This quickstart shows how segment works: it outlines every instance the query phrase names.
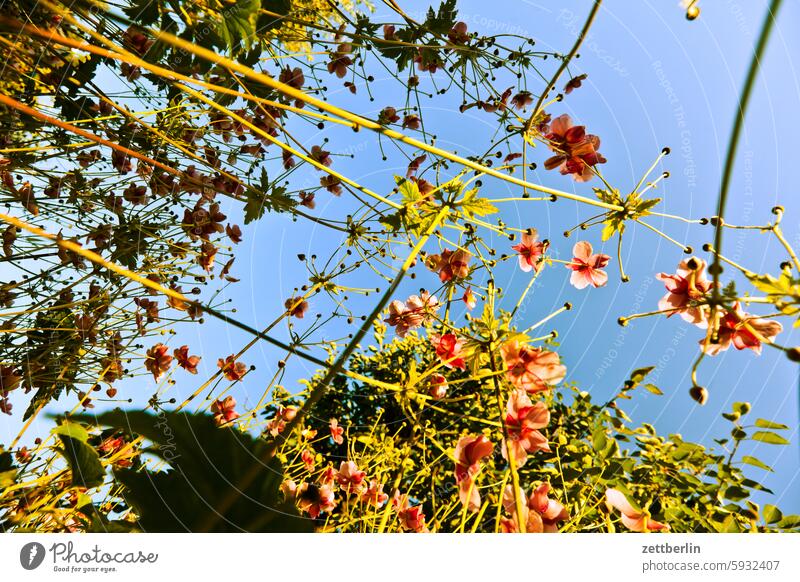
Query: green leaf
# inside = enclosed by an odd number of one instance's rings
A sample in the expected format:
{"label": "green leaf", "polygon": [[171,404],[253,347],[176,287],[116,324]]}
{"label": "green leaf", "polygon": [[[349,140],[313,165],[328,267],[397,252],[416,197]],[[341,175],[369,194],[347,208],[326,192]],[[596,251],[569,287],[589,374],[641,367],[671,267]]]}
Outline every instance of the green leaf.
{"label": "green leaf", "polygon": [[123,12],[135,23],[143,27],[149,26],[153,24],[158,20],[159,14],[159,0],[128,0],[129,7],[123,8]]}
{"label": "green leaf", "polygon": [[733,515],[728,515],[723,522],[719,528],[719,533],[740,533],[741,531],[737,521]]}
{"label": "green leaf", "polygon": [[618,221],[612,220],[603,222],[604,226],[601,233],[601,240],[604,242],[609,240],[615,233],[620,225]]}
{"label": "green leaf", "polygon": [[89,433],[83,426],[78,423],[66,421],[57,427],[51,430],[52,434],[60,436],[66,436],[84,443],[87,443],[89,437]]}
{"label": "green leaf", "polygon": [[761,428],[777,430],[784,430],[789,428],[787,425],[778,423],[760,418],[755,421],[755,426]]}
{"label": "green leaf", "polygon": [[478,189],[476,188],[465,192],[460,207],[464,214],[468,219],[474,216],[485,216],[498,212],[498,208],[491,204],[489,199],[477,197]]}
{"label": "green leaf", "polygon": [[436,13],[431,6],[428,10],[426,20],[422,26],[429,31],[441,35],[446,34],[452,29],[456,22],[457,13],[456,0],[445,0],[440,5]]}
{"label": "green leaf", "polygon": [[267,210],[280,212],[289,210],[297,205],[297,201],[286,195],[286,188],[270,182],[266,170],[262,168],[259,187],[258,189],[252,187],[247,190],[246,195],[246,200],[244,208],[244,223],[247,224],[261,218]]}
{"label": "green leaf", "polygon": [[636,207],[635,213],[638,217],[645,216],[649,214],[649,210],[661,202],[661,198],[654,198],[641,201]]}
{"label": "green leaf", "polygon": [[630,377],[631,382],[638,384],[643,381],[646,376],[656,368],[653,366],[649,366],[636,369],[631,372]]}
{"label": "green leaf", "polygon": [[663,395],[663,393],[658,387],[651,383],[649,383],[644,385],[644,388],[650,392],[651,393],[657,395]]}
{"label": "green leaf", "polygon": [[389,214],[382,216],[378,221],[384,226],[391,232],[397,232],[400,228],[402,224],[402,218],[398,211],[394,213]]}
{"label": "green leaf", "polygon": [[[163,412],[156,416],[143,411],[128,411],[114,410],[93,418],[82,414],[81,419],[134,432],[153,442],[157,446],[152,452],[168,463],[170,470],[155,472],[146,470],[118,469],[113,474],[124,487],[123,496],[139,516],[139,527],[146,532],[238,532],[242,531],[265,532],[312,531],[312,521],[299,517],[293,505],[283,501],[279,489],[284,476],[280,461],[276,457],[266,460],[266,442],[228,427],[217,428],[211,416]],[[218,516],[218,511],[230,498],[233,502]],[[243,479],[245,475],[252,477],[248,485]]]}
{"label": "green leaf", "polygon": [[416,182],[399,176],[395,176],[395,180],[398,187],[398,190],[401,195],[402,204],[405,205],[415,204],[423,200],[423,198]]}
{"label": "green leaf", "polygon": [[785,517],[778,523],[778,527],[782,529],[794,529],[800,527],[800,515],[791,515]]}
{"label": "green leaf", "polygon": [[741,415],[747,415],[751,409],[751,405],[747,402],[733,402],[732,408],[735,412]]}
{"label": "green leaf", "polygon": [[72,476],[72,485],[89,488],[97,487],[103,483],[105,476],[105,471],[96,450],[78,438],[73,438],[64,434],[58,434],[63,446],[56,449],[67,460]]}
{"label": "green leaf", "polygon": [[237,0],[235,4],[229,5],[221,11],[221,21],[215,30],[231,51],[241,46],[248,48],[254,43],[256,34],[258,14],[261,7],[261,0]]}
{"label": "green leaf", "polygon": [[592,439],[592,446],[595,451],[602,452],[605,450],[608,444],[608,440],[604,429],[600,427],[593,432]]}
{"label": "green leaf", "polygon": [[767,443],[765,444],[786,445],[790,444],[788,440],[781,436],[777,434],[771,432],[765,431],[758,431],[753,434],[751,438],[752,440]]}
{"label": "green leaf", "polygon": [[773,505],[769,504],[765,505],[762,513],[764,520],[767,524],[772,524],[780,522],[783,518],[782,513],[779,508]]}
{"label": "green leaf", "polygon": [[743,463],[763,469],[771,472],[775,472],[772,468],[756,458],[751,456],[743,456],[741,460]]}
{"label": "green leaf", "polygon": [[749,492],[745,489],[735,485],[732,485],[727,488],[724,493],[724,497],[729,500],[737,502],[745,499],[749,496]]}
{"label": "green leaf", "polygon": [[14,467],[12,454],[10,452],[4,451],[0,447],[0,489],[4,488],[13,484],[16,478],[17,471]]}

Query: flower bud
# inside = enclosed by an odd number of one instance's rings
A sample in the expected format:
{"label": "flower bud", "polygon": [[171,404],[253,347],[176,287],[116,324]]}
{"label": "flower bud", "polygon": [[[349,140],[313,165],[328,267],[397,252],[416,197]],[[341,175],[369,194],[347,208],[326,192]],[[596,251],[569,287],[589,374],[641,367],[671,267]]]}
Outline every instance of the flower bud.
{"label": "flower bud", "polygon": [[689,393],[693,400],[694,400],[701,405],[703,405],[707,402],[708,398],[708,391],[703,387],[698,386],[694,386],[690,389]]}

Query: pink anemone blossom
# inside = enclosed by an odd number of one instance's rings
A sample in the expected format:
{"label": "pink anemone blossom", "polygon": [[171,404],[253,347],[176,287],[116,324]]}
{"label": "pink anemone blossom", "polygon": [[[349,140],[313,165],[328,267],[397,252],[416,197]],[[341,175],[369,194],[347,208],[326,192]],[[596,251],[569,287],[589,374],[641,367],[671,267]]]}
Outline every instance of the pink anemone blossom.
{"label": "pink anemone blossom", "polygon": [[484,435],[464,436],[458,442],[455,448],[454,457],[456,461],[455,472],[456,481],[459,487],[459,497],[463,505],[468,507],[470,511],[476,512],[480,509],[481,501],[480,494],[475,484],[475,478],[480,469],[481,461],[492,454],[494,446]]}
{"label": "pink anemone blossom", "polygon": [[608,282],[608,274],[602,270],[608,264],[610,257],[604,254],[593,254],[593,249],[591,243],[582,241],[575,244],[573,248],[573,260],[565,266],[573,271],[570,278],[570,283],[578,289],[583,289],[590,285],[596,288],[603,286]]}
{"label": "pink anemone blossom", "polygon": [[544,254],[545,246],[544,242],[538,241],[538,232],[534,229],[529,229],[529,231],[523,234],[519,244],[512,246],[513,250],[517,251],[520,269],[525,272],[530,272],[532,269],[537,271],[541,268],[540,261]]}
{"label": "pink anemone blossom", "polygon": [[505,423],[509,439],[504,440],[501,451],[504,458],[508,460],[508,451],[512,451],[517,467],[521,467],[526,463],[528,454],[538,451],[550,451],[547,438],[538,430],[547,426],[550,420],[550,414],[544,402],[533,404],[525,390],[516,390],[510,394],[507,404],[507,411]]}
{"label": "pink anemone blossom", "polygon": [[693,257],[680,263],[675,274],[661,273],[657,274],[656,278],[664,283],[668,292],[659,302],[658,306],[660,310],[668,312],[667,317],[677,313],[687,322],[706,328],[708,324],[709,307],[700,305],[692,305],[692,303],[703,298],[712,287],[713,283],[705,278],[704,271],[706,267],[705,261],[696,257]]}
{"label": "pink anemone blossom", "polygon": [[[532,492],[530,496],[526,497],[525,493],[520,487],[519,494],[522,501],[522,521],[526,527],[526,533],[557,533],[559,523],[570,518],[569,513],[561,503],[549,497],[550,483],[543,483]],[[507,484],[503,497],[503,505],[506,511],[511,514],[511,518],[501,518],[501,527],[505,533],[518,533],[518,520],[516,502],[512,486]]]}
{"label": "pink anemone blossom", "polygon": [[605,158],[599,153],[600,139],[595,135],[587,134],[584,126],[577,126],[573,125],[570,117],[565,114],[554,119],[551,123],[545,137],[555,155],[547,159],[544,164],[546,169],[551,170],[558,167],[562,175],[572,174],[574,181],[585,182],[590,180],[594,174],[592,169],[595,165],[606,162]]}
{"label": "pink anemone blossom", "polygon": [[643,532],[646,530],[652,531],[669,530],[669,526],[653,520],[643,511],[634,507],[621,491],[612,488],[606,490],[605,496],[607,506],[611,509],[615,509],[621,512],[621,520],[624,526],[634,532]]}
{"label": "pink anemone blossom", "polygon": [[501,353],[507,368],[507,378],[517,389],[523,389],[531,394],[547,390],[550,385],[558,384],[566,376],[566,367],[560,363],[560,359],[557,353],[520,343],[518,340],[513,340],[501,345]]}

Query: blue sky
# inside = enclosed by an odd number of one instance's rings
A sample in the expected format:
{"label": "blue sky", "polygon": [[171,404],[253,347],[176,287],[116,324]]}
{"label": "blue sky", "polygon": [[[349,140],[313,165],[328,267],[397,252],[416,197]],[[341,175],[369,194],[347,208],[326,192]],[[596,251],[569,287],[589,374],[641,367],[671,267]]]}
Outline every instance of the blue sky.
{"label": "blue sky", "polygon": [[[687,23],[677,2],[607,0],[571,72],[590,75],[581,88],[550,110],[555,115],[566,113],[601,137],[605,178],[623,191],[634,186],[665,145],[673,149],[658,170],[672,173],[656,192],[665,199],[659,211],[697,218],[714,214],[722,163],[739,92],[766,6],[766,1],[701,1],[702,17]],[[603,248],[613,259],[607,288],[578,291],[568,284],[568,272],[558,265],[545,271],[521,313],[517,326],[526,328],[569,300],[575,308],[551,322],[559,334],[559,351],[569,371],[567,378],[602,400],[612,394],[636,367],[657,365],[653,376],[664,395],[639,394],[626,409],[635,422],[651,422],[662,434],[677,433],[704,444],[723,436],[730,424],[719,417],[735,400],[752,402],[751,415],[789,424],[791,447],[749,443],[744,449],[777,469],[768,476],[755,467],[747,472],[776,493],[759,501],[777,503],[787,513],[800,513],[800,465],[798,441],[798,369],[777,350],[765,349],[762,356],[732,350],[702,363],[699,380],[711,391],[708,405],[699,408],[688,396],[690,370],[702,332],[675,318],[647,318],[621,329],[616,322],[620,315],[656,309],[664,287],[653,276],[660,271],[671,272],[684,255],[678,248],[641,227],[627,231],[623,261],[631,282],[622,285],[617,275],[615,242]],[[785,2],[752,100],[732,184],[726,218],[730,223],[762,224],[772,219],[769,209],[779,202],[788,208],[783,224],[788,240],[800,244],[800,210],[797,206],[795,152],[800,88],[793,58],[800,53],[800,39],[794,34],[800,21],[800,4]],[[306,283],[307,275],[297,253],[327,257],[342,240],[307,224],[269,215],[246,228],[233,274],[243,280],[225,291],[240,319],[260,328],[273,319],[293,288]],[[521,0],[459,1],[461,17],[471,29],[487,34],[511,33],[535,38],[540,49],[567,52],[590,7],[589,1],[531,2]],[[407,160],[385,143],[390,160],[383,162],[374,133],[326,130],[333,153],[356,153],[355,159],[335,157],[334,167],[379,192],[390,192],[394,174],[404,174]],[[494,117],[473,110],[461,115],[457,96],[444,95],[424,105],[426,126],[439,137],[436,144],[464,155],[484,153],[496,127]],[[564,200],[503,206],[502,217],[509,226],[534,227],[552,241],[556,257],[567,255],[576,239],[564,239],[560,233],[596,213],[586,206]],[[211,321],[200,328],[183,330],[180,335],[203,357],[199,375],[173,387],[175,397],[191,393],[216,367],[216,359],[236,351],[250,339],[244,334]],[[752,270],[776,272],[784,257],[775,241],[749,231],[727,231],[722,252]],[[353,96],[337,82],[329,82],[331,102],[374,118],[385,105],[402,105],[402,87],[376,70],[371,88],[376,101],[370,102],[363,87]],[[276,368],[277,352],[260,343],[243,359],[258,370],[233,392],[245,407],[256,403]],[[713,228],[651,217],[650,223],[698,250],[712,238]],[[511,262],[499,266],[495,278],[515,301],[529,280]],[[538,171],[530,178],[547,186],[591,196],[590,185],[577,184],[555,172]],[[317,214],[339,217],[345,215],[352,202],[319,193]],[[291,389],[314,369],[297,360],[288,366],[282,383]],[[515,186],[486,179],[481,193],[496,198],[520,194]],[[403,297],[423,286],[433,287],[436,279],[421,268],[416,280],[406,282],[398,295]],[[149,377],[132,381],[131,397],[146,399],[154,387]],[[336,322],[316,337],[338,338],[349,330]],[[353,280],[353,285],[386,287],[366,272]],[[0,424],[0,441],[9,441],[17,426],[5,419]],[[297,131],[307,146],[321,143],[322,135]],[[366,313],[375,295],[354,301],[357,314]],[[787,330],[777,339],[786,345],[798,345],[798,334]],[[580,235],[600,249],[599,229],[593,229]],[[38,419],[29,434],[46,432],[50,421]],[[531,155],[540,165],[548,154],[540,147]],[[330,307],[312,302],[309,317]],[[510,252],[507,241],[495,241],[499,251]],[[315,180],[319,175],[310,170],[297,178]],[[542,86],[536,78],[528,79],[534,92]],[[541,68],[545,74],[554,70],[552,59]]]}

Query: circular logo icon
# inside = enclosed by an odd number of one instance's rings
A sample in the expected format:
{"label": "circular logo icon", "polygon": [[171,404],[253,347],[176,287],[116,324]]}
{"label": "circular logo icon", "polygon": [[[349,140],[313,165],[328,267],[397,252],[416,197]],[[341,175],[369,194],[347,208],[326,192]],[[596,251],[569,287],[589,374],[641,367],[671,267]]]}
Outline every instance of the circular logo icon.
{"label": "circular logo icon", "polygon": [[46,554],[44,546],[40,543],[36,542],[29,542],[23,546],[20,552],[20,562],[23,568],[27,570],[33,570],[39,567],[42,563]]}

